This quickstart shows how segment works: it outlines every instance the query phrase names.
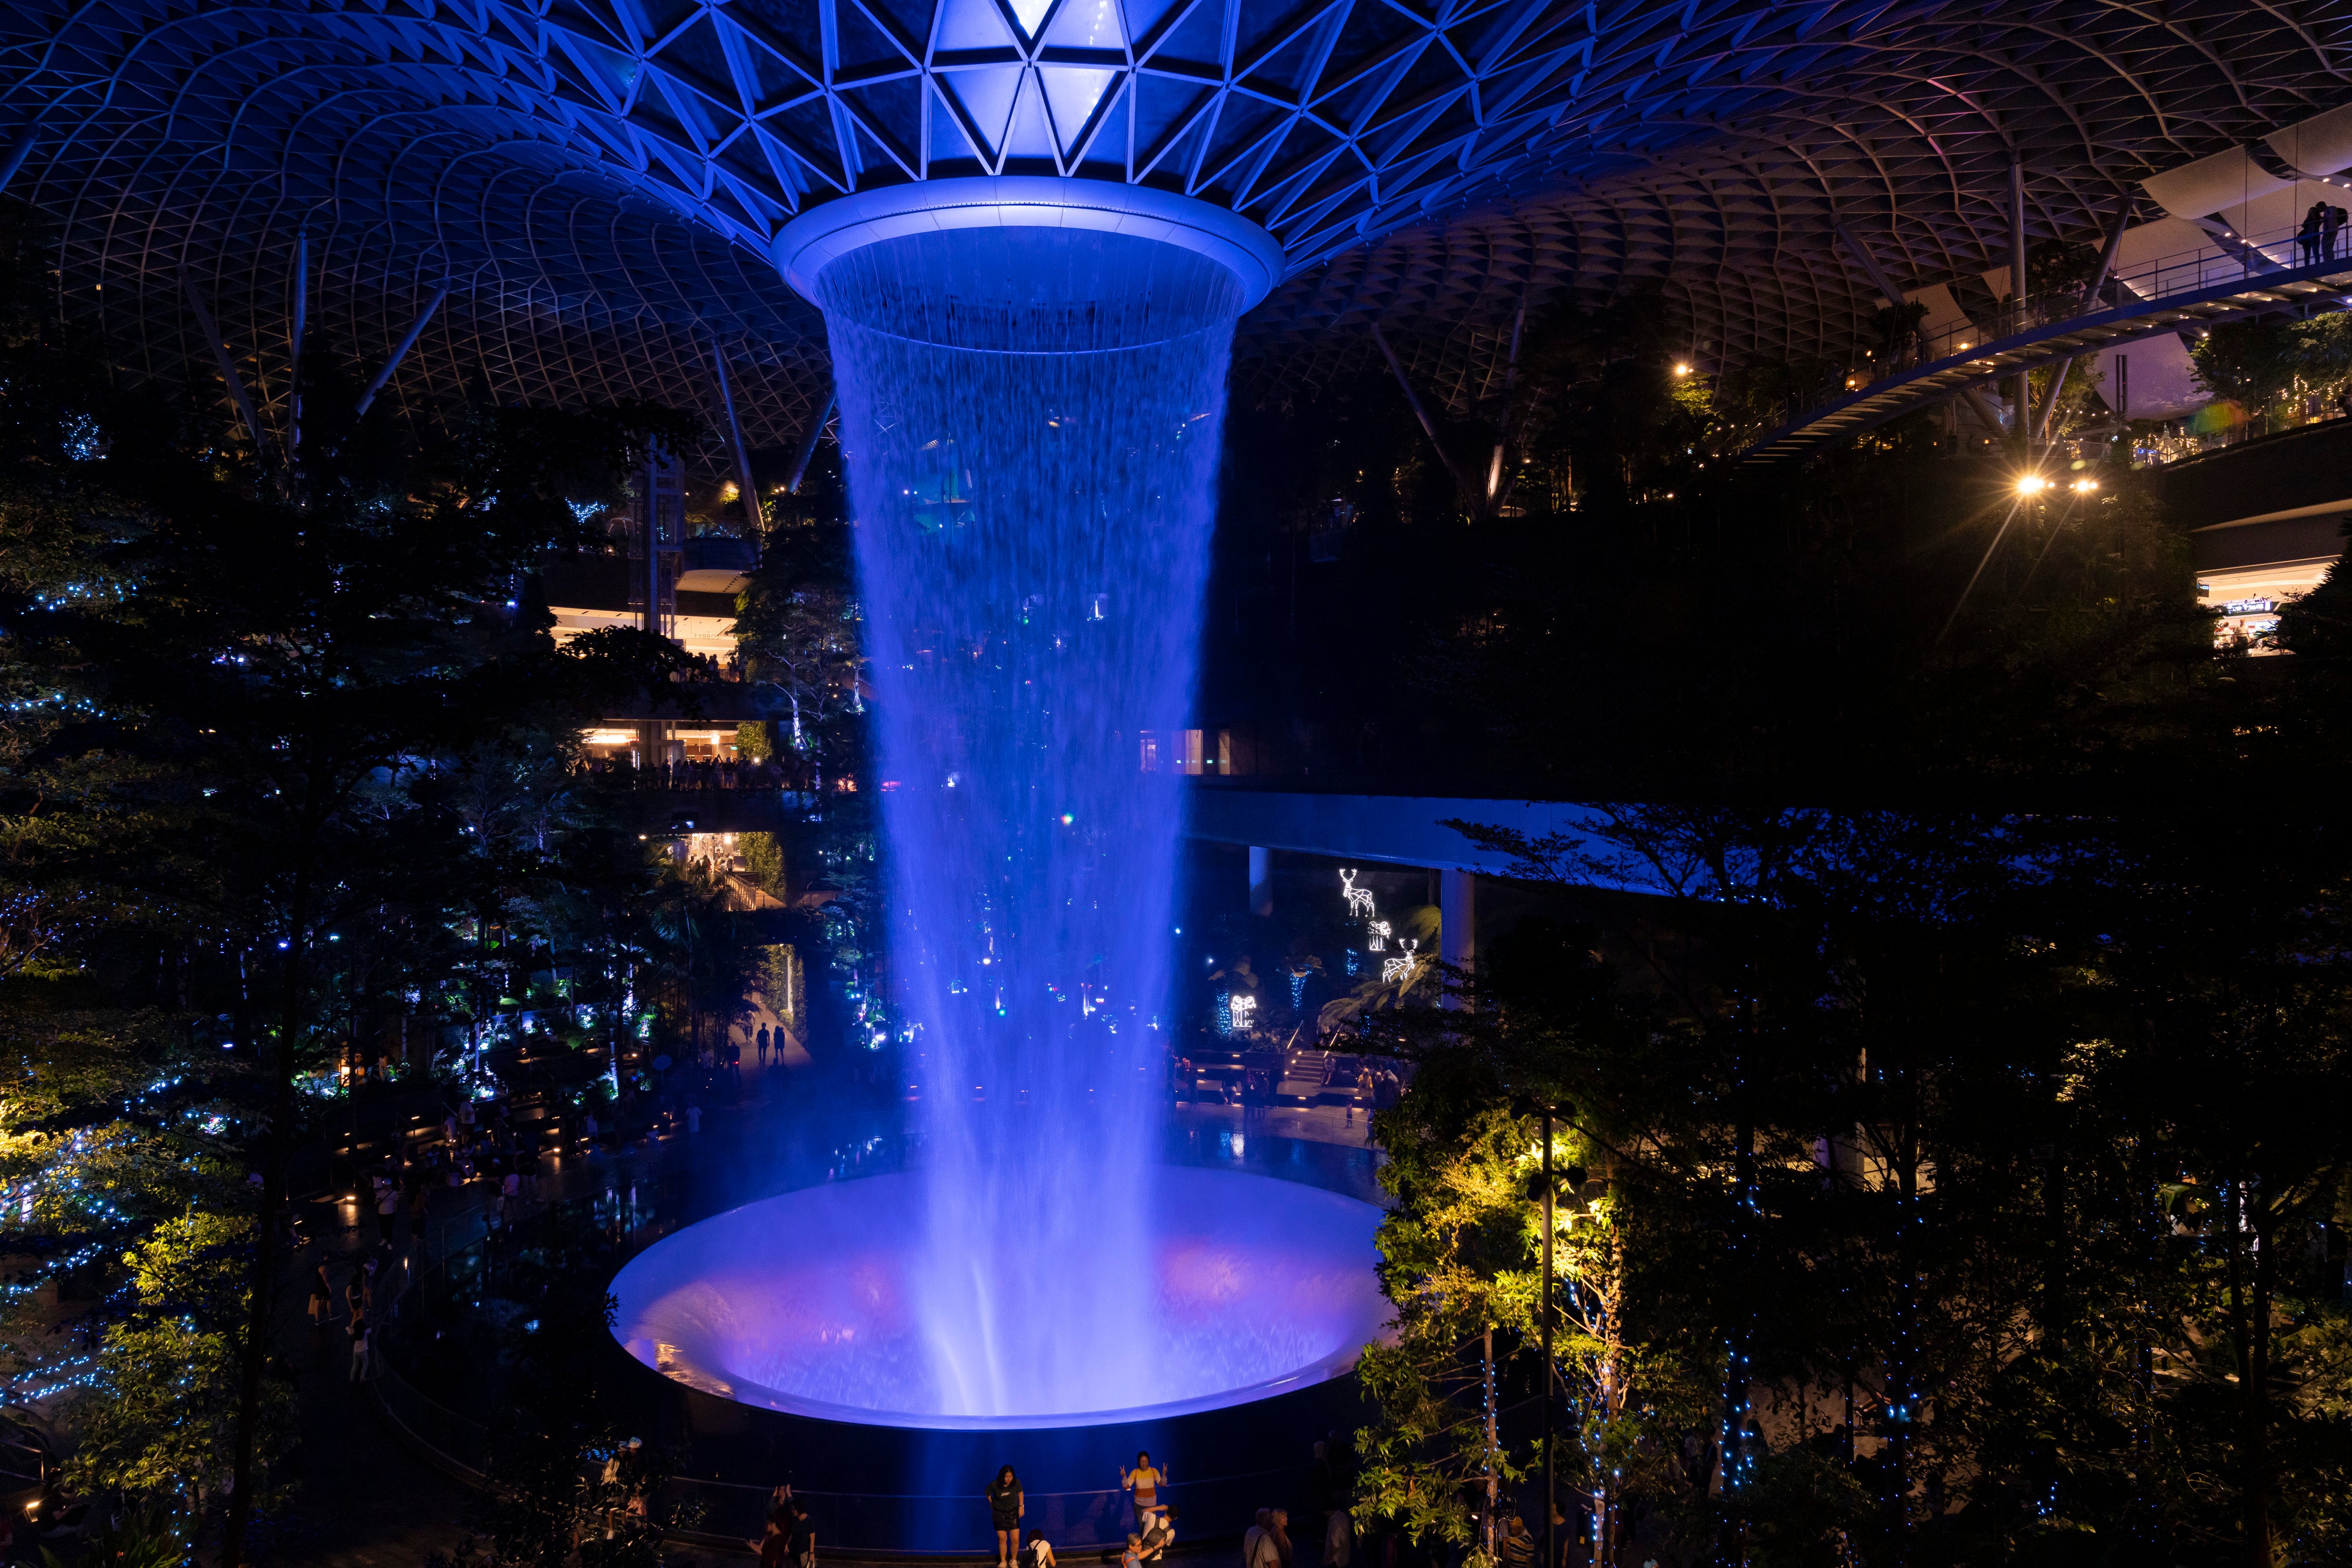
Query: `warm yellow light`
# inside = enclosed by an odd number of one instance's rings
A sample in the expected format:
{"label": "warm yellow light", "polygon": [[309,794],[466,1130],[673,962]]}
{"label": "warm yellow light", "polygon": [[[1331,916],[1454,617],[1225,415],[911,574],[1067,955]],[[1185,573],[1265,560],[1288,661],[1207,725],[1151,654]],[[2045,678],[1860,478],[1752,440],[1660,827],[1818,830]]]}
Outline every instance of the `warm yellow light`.
{"label": "warm yellow light", "polygon": [[740,493],[738,484],[733,481],[728,481],[721,486],[720,497],[722,501],[732,502],[739,498]]}
{"label": "warm yellow light", "polygon": [[1678,363],[1674,366],[1674,374],[1678,377],[1686,376],[1691,373],[1692,368],[1688,363]]}
{"label": "warm yellow light", "polygon": [[2016,487],[2019,494],[2029,497],[2037,495],[2049,487],[2049,481],[2037,475],[2026,475],[2017,479]]}
{"label": "warm yellow light", "polygon": [[2099,487],[2097,480],[2085,477],[2075,480],[2071,486],[2076,494],[2086,494],[2096,491]]}

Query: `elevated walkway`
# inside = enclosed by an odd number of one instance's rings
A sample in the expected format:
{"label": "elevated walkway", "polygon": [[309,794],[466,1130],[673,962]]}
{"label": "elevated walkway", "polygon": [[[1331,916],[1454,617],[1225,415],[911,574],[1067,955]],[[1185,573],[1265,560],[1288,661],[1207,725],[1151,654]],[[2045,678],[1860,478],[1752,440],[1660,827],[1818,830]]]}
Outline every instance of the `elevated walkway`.
{"label": "elevated walkway", "polygon": [[1757,440],[1740,457],[1741,466],[1758,470],[1801,461],[1839,442],[1907,413],[2006,378],[2138,340],[2284,312],[2309,314],[2342,308],[2352,300],[2352,256],[2295,266],[2293,234],[2254,241],[2218,235],[2208,248],[2118,277],[2115,291],[2125,302],[2069,313],[2032,300],[2022,314],[2038,324],[1985,340],[1972,329],[1930,344],[1920,361],[1805,412]]}
{"label": "elevated walkway", "polygon": [[1473,873],[1507,874],[1511,857],[1480,848],[1444,822],[1461,821],[1510,830],[1538,839],[1563,834],[1588,834],[1598,815],[1592,808],[1571,803],[1515,800],[1309,792],[1196,783],[1186,791],[1186,836],[1199,841]]}

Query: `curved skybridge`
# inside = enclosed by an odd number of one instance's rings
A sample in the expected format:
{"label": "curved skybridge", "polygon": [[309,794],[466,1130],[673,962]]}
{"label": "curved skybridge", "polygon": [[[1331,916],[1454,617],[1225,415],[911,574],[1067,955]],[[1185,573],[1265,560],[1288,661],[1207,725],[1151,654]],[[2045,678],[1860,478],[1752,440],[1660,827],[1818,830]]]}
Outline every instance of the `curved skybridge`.
{"label": "curved skybridge", "polygon": [[[1965,321],[1918,333],[1890,372],[1866,382],[1853,372],[1797,401],[1805,410],[1760,438],[1741,455],[1742,465],[1757,467],[1794,463],[1920,408],[1958,397],[1969,405],[1977,432],[2015,439],[2014,410],[1999,408],[1983,391],[2021,375],[2149,339],[2205,329],[2219,323],[2287,313],[2307,316],[2352,305],[2352,227],[2326,242],[2296,226],[2242,237],[2218,222],[2196,225],[2171,219],[2158,228],[2203,231],[2196,246],[2117,267],[2111,263],[2084,287],[2032,298],[2004,309],[1984,327]],[[1874,259],[1847,234],[1848,247],[1861,256],[1890,299],[1908,302],[1922,291],[1900,292],[1879,272]],[[2036,439],[2048,427],[2050,401],[2046,390],[2026,414]]]}

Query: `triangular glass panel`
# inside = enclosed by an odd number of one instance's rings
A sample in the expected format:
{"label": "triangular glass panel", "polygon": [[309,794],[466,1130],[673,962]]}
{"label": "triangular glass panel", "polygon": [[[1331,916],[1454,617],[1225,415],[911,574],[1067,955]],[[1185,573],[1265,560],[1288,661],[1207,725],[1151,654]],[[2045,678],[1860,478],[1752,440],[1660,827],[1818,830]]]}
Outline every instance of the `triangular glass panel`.
{"label": "triangular glass panel", "polygon": [[861,162],[860,188],[896,183],[918,177],[915,163],[910,153],[892,149],[879,141],[862,124],[856,129],[856,142]]}
{"label": "triangular glass panel", "polygon": [[1303,97],[1311,84],[1306,78],[1313,63],[1322,51],[1322,45],[1337,20],[1328,19],[1290,39],[1265,59],[1250,65],[1245,80],[1255,89],[1269,91],[1278,97]]}
{"label": "triangular glass panel", "polygon": [[1041,91],[1032,73],[1024,72],[1003,147],[1003,155],[1013,158],[1056,160],[1058,150],[1046,114]]}
{"label": "triangular glass panel", "polygon": [[956,108],[942,93],[935,93],[929,106],[927,147],[927,157],[934,163],[949,160],[978,158],[988,161],[993,161],[994,147],[988,144],[976,145]]}
{"label": "triangular glass panel", "polygon": [[1117,73],[1108,68],[1060,66],[1043,66],[1038,68],[1058,142],[1065,154],[1074,153],[1090,118],[1115,80]]}
{"label": "triangular glass panel", "polygon": [[1319,96],[1332,91],[1369,70],[1379,69],[1383,75],[1398,50],[1412,39],[1429,37],[1428,31],[1387,5],[1361,6],[1348,17],[1342,35],[1332,49],[1315,90]]}
{"label": "triangular glass panel", "polygon": [[1150,37],[1185,4],[1187,0],[1123,0],[1122,8],[1127,37],[1131,39]]}
{"label": "triangular glass panel", "polygon": [[913,165],[920,141],[921,86],[919,78],[909,77],[840,89],[842,98],[856,116],[861,131],[889,150],[894,162]]}
{"label": "triangular glass panel", "polygon": [[1191,0],[1189,9],[1170,8],[1176,17],[1171,26],[1165,15],[1154,28],[1166,28],[1164,35],[1154,37],[1154,30],[1138,29],[1134,35],[1138,39],[1151,38],[1150,57],[1161,63],[1182,62],[1217,70],[1222,68],[1221,52],[1223,7],[1222,0]]}
{"label": "triangular glass panel", "polygon": [[1129,122],[1133,95],[1131,79],[1115,89],[1108,107],[1097,110],[1097,126],[1081,136],[1081,144],[1073,146],[1069,156],[1079,163],[1072,172],[1091,177],[1126,179],[1129,142]]}
{"label": "triangular glass panel", "polygon": [[679,34],[655,57],[662,68],[686,79],[690,85],[721,103],[734,107],[739,101],[738,88],[714,25],[707,16]]}
{"label": "triangular glass panel", "polygon": [[608,46],[625,41],[625,34],[615,18],[599,9],[593,10],[572,0],[554,0],[548,12],[547,20],[551,25],[571,33],[585,36]]}
{"label": "triangular glass panel", "polygon": [[700,152],[700,142],[678,118],[665,93],[659,90],[650,90],[640,95],[626,117],[630,122],[668,144]]}
{"label": "triangular glass panel", "polygon": [[[1303,4],[1243,5],[1235,37],[1235,60],[1246,60],[1269,49],[1290,33],[1303,28],[1336,2],[1332,0],[1307,0]],[[1335,0],[1344,10],[1347,0]]]}
{"label": "triangular glass panel", "polygon": [[1160,143],[1198,110],[1215,89],[1199,83],[1137,73],[1130,93],[1136,116],[1135,130],[1139,160],[1147,162],[1159,151]]}
{"label": "triangular glass panel", "polygon": [[1202,167],[1202,179],[1223,182],[1227,176],[1227,166],[1260,141],[1287,113],[1280,107],[1237,94],[1228,95],[1217,111],[1209,155]]}
{"label": "triangular glass panel", "polygon": [[564,49],[617,100],[625,102],[638,73],[638,65],[635,59],[579,35],[567,35],[563,40]]}
{"label": "triangular glass panel", "polygon": [[1013,47],[1016,39],[994,0],[941,0],[933,47],[939,52],[1008,48]]}
{"label": "triangular glass panel", "polygon": [[646,43],[651,44],[664,37],[695,16],[699,7],[699,0],[635,0],[636,7],[644,17],[648,30]]}
{"label": "triangular glass panel", "polygon": [[743,46],[743,55],[755,94],[755,108],[764,110],[804,97],[819,89],[797,64],[776,55],[765,47],[747,41]]}
{"label": "triangular glass panel", "polygon": [[812,99],[779,111],[760,123],[822,180],[839,187],[846,175],[839,151],[831,104],[826,99]]}
{"label": "triangular glass panel", "polygon": [[919,57],[929,47],[933,28],[932,7],[928,0],[861,0],[866,8],[887,24],[889,29],[900,37]]}
{"label": "triangular glass panel", "polygon": [[1447,101],[1465,87],[1463,74],[1443,49],[1434,47],[1424,50],[1387,95],[1386,101],[1371,114],[1371,125],[1383,129],[1416,120],[1423,110],[1433,104]]}
{"label": "triangular glass panel", "polygon": [[1053,0],[1004,0],[1024,39],[1035,40],[1039,29],[1051,10]]}
{"label": "triangular glass panel", "polygon": [[1194,122],[1163,151],[1139,146],[1136,165],[1138,180],[1165,189],[1188,191],[1192,163],[1206,134],[1205,118]]}
{"label": "triangular glass panel", "polygon": [[882,66],[902,66],[908,63],[906,55],[894,39],[853,4],[844,4],[836,6],[836,34],[840,68],[845,72]]}
{"label": "triangular glass panel", "polygon": [[981,155],[992,161],[1002,155],[1014,99],[1024,72],[1019,66],[993,66],[943,71],[934,78],[970,121],[981,146]]}
{"label": "triangular glass panel", "polygon": [[1102,50],[1123,50],[1126,45],[1124,24],[1116,0],[1063,0],[1047,26],[1044,41],[1047,47]]}

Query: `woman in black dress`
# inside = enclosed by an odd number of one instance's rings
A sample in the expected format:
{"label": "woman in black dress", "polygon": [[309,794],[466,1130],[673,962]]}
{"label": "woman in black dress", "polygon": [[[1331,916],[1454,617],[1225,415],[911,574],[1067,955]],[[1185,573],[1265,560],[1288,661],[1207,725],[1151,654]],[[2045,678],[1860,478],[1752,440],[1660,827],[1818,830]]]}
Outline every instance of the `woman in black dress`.
{"label": "woman in black dress", "polygon": [[984,1494],[990,1505],[996,1539],[999,1568],[1013,1568],[1020,1545],[1020,1524],[1025,1510],[1025,1499],[1013,1468],[1007,1464],[1002,1468],[994,1482],[988,1487]]}

